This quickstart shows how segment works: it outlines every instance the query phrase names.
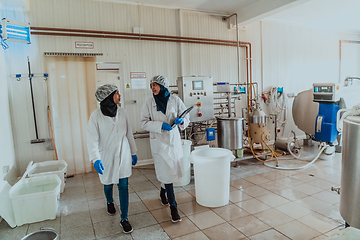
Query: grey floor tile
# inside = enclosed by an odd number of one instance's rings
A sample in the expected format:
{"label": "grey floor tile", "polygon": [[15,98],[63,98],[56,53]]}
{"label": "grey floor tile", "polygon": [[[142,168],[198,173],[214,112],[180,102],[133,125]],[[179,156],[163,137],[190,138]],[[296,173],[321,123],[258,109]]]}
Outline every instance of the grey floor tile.
{"label": "grey floor tile", "polygon": [[128,184],[132,187],[135,192],[149,190],[153,190],[157,189],[153,183],[148,180],[141,182],[130,183]]}
{"label": "grey floor tile", "polygon": [[170,239],[169,237],[163,229],[159,224],[152,226],[136,230],[132,233],[132,236],[134,240],[144,240],[142,239],[151,240],[166,240]]}
{"label": "grey floor tile", "polygon": [[[107,209],[107,202],[105,196],[104,197],[100,199],[92,200],[88,202],[90,212],[91,211],[100,209],[104,209],[105,212]],[[116,200],[116,198],[113,199]]]}
{"label": "grey floor tile", "polygon": [[129,196],[129,201],[130,203],[134,202],[141,201],[141,200],[137,194],[135,193],[130,193]]}
{"label": "grey floor tile", "polygon": [[157,189],[152,189],[154,190],[149,190],[137,192],[137,194],[140,198],[142,200],[155,199],[159,198],[159,190]]}
{"label": "grey floor tile", "polygon": [[96,223],[94,223],[94,227],[96,238],[100,238],[113,236],[118,235],[125,235],[120,225],[120,218],[112,218],[114,219],[109,218],[109,220]]}
{"label": "grey floor tile", "polygon": [[109,237],[99,238],[95,238],[98,240],[133,240],[133,238],[131,234],[127,234],[119,233],[120,234],[113,235]]}
{"label": "grey floor tile", "polygon": [[110,215],[108,214],[106,209],[105,208],[103,209],[92,210],[90,211],[91,219],[93,224],[106,221],[112,220],[114,219],[120,222],[120,214],[118,208],[117,209],[117,213],[114,215]]}
{"label": "grey floor tile", "polygon": [[87,201],[89,201],[99,199],[103,199],[105,197],[104,194],[104,190],[102,189],[97,189],[94,191],[86,192]]}
{"label": "grey floor tile", "polygon": [[148,177],[147,179],[144,175],[139,175],[141,176],[135,176],[137,177],[132,176],[127,179],[129,179],[128,181],[130,185],[136,184],[136,183],[148,181]]}
{"label": "grey floor tile", "polygon": [[42,228],[51,228],[55,230],[59,235],[60,233],[61,220],[59,217],[53,220],[48,220],[40,222],[29,224],[29,225],[28,229],[27,234],[38,231]]}
{"label": "grey floor tile", "polygon": [[[87,201],[87,198],[84,190],[80,188],[76,188],[76,189],[69,191],[65,192],[60,196],[61,204],[69,204],[76,203],[84,201]],[[78,189],[78,193],[77,191]]]}
{"label": "grey floor tile", "polygon": [[88,210],[87,212],[83,212],[79,213],[71,214],[61,217],[61,227],[62,231],[65,230],[71,229],[71,228],[84,226],[93,224],[92,223],[90,213]]}
{"label": "grey floor tile", "polygon": [[3,219],[0,224],[0,240],[7,240],[20,239],[27,235],[27,232],[29,225],[27,224],[20,226],[18,226],[12,229]]}
{"label": "grey floor tile", "polygon": [[79,239],[79,236],[81,236],[81,239],[84,240],[91,240],[95,239],[95,237],[94,230],[92,225],[86,225],[88,226],[84,226],[76,228],[72,228],[66,231],[62,231],[60,237],[61,235],[61,240],[70,240]]}
{"label": "grey floor tile", "polygon": [[63,216],[71,214],[84,212],[88,212],[89,210],[88,202],[86,201],[75,202],[65,203],[60,200],[60,210],[61,216]]}
{"label": "grey floor tile", "polygon": [[148,209],[147,208],[142,201],[137,201],[139,202],[131,202],[129,205],[128,214],[129,216],[141,213],[148,212]]}
{"label": "grey floor tile", "polygon": [[157,224],[157,222],[156,220],[150,212],[145,212],[147,213],[142,213],[134,215],[129,216],[129,221],[131,224],[134,230],[150,226]]}

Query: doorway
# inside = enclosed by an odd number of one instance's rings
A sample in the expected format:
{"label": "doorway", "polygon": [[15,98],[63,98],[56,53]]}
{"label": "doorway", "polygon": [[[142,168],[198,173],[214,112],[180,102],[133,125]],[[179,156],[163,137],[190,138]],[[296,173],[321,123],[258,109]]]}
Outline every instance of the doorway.
{"label": "doorway", "polygon": [[70,176],[76,174],[87,173],[92,171],[91,164],[88,158],[88,153],[86,143],[86,129],[88,120],[91,114],[97,108],[97,103],[94,94],[96,89],[95,70],[96,59],[92,57],[48,57],[49,87],[49,102],[50,110],[53,126],[55,145],[59,159],[63,159],[68,163],[68,168],[67,172]]}

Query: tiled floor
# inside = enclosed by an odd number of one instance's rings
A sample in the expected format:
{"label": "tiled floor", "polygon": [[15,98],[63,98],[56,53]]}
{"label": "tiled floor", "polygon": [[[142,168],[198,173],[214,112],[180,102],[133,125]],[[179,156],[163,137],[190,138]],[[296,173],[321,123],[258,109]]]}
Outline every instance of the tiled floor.
{"label": "tiled floor", "polygon": [[[298,239],[302,240],[311,239],[328,239],[342,231],[344,223],[339,213],[339,195],[330,191],[330,186],[340,186],[341,153],[337,155],[330,161],[318,160],[311,166],[305,170],[291,171],[276,170],[265,166],[256,160],[250,160],[238,162],[238,167],[231,167],[230,202],[225,206],[217,208],[210,208],[201,206],[196,203],[193,179],[188,186],[175,188],[176,198],[182,222],[174,224],[170,221],[170,212],[168,207],[164,207],[160,204],[159,195],[160,184],[157,180],[153,166],[134,168],[133,173],[129,180],[130,201],[129,212],[129,219],[134,229],[133,233],[127,235],[123,233],[119,225],[120,218],[118,214],[110,217],[106,212],[103,188],[96,173],[80,175],[67,179],[65,191],[61,196],[58,217],[54,220],[25,225],[11,229],[4,220],[0,224],[0,239],[20,239],[26,235],[37,230],[41,227],[50,227],[55,229],[62,240],[71,239],[136,239],[168,239],[185,240],[194,239],[198,240],[207,239],[250,239],[254,240],[267,239]],[[279,160],[282,166],[299,161]],[[119,200],[116,196],[115,201],[119,211]],[[117,189],[113,193],[118,196]]]}

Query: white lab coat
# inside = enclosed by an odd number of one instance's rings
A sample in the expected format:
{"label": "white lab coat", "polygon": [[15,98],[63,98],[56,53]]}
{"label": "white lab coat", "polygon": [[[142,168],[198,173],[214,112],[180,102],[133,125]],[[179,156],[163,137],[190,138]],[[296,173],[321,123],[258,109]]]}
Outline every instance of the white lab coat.
{"label": "white lab coat", "polygon": [[173,124],[175,119],[181,115],[181,114],[186,108],[180,98],[174,95],[170,95],[167,105],[166,111],[166,115],[159,111],[157,109],[156,103],[153,97],[149,98],[144,104],[141,111],[141,128],[150,132],[150,140],[151,150],[154,162],[157,179],[161,182],[166,184],[175,182],[176,181],[183,176],[182,165],[181,163],[183,155],[182,145],[180,136],[179,129],[184,130],[190,122],[188,113],[184,118],[184,123],[175,127],[175,128],[170,131],[166,131],[161,129],[163,122]]}
{"label": "white lab coat", "polygon": [[118,107],[116,117],[109,117],[102,114],[102,113],[99,107],[91,114],[87,128],[87,143],[90,161],[93,162],[100,159],[104,166],[103,175],[99,175],[101,183],[106,185],[119,183],[119,179],[131,176],[132,172],[132,155],[135,155],[137,150],[126,111],[122,107]]}

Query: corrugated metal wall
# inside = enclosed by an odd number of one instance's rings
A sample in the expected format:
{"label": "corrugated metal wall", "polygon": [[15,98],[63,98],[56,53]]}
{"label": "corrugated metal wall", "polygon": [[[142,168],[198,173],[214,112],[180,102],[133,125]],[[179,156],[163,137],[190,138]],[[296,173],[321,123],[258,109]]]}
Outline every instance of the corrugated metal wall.
{"label": "corrugated metal wall", "polygon": [[[43,56],[44,52],[95,52],[105,54],[97,58],[97,62],[121,62],[123,67],[122,76],[124,83],[130,82],[130,72],[146,72],[147,80],[158,73],[168,77],[173,86],[177,77],[183,75],[212,76],[215,82],[222,81],[237,82],[237,51],[235,47],[149,41],[75,37],[38,36],[32,35],[32,45],[12,44],[6,54],[6,65],[11,74],[27,72],[26,56],[30,56],[33,72],[44,72],[46,68],[46,57]],[[229,40],[236,40],[236,31],[228,29],[221,16],[179,10],[82,0],[31,0],[31,12],[15,11],[6,7],[1,17],[31,22],[32,26],[112,31],[131,32],[133,27],[142,27],[144,33]],[[338,71],[338,40],[343,39],[359,39],[359,35],[326,31],[271,22],[257,22],[247,26],[245,31],[239,31],[239,40],[252,43],[253,80],[265,89],[273,85],[285,87],[285,91],[296,93],[311,87],[312,82],[330,82],[337,81]],[[33,124],[29,92],[28,81],[23,80],[19,82],[9,77],[12,99],[11,108],[17,161],[22,172],[30,160],[37,162],[53,158],[53,151],[46,151],[43,145],[30,145],[30,141],[33,137]],[[150,97],[150,90],[137,90],[125,89],[122,94],[125,100],[137,100],[136,104],[125,106],[133,125],[134,132],[141,130],[139,124],[140,110],[143,102]],[[40,79],[36,89],[38,115],[41,137],[49,136],[45,107],[43,92]],[[151,159],[148,140],[137,140],[139,159]],[[246,66],[245,51],[241,47],[240,56],[241,69],[240,82],[246,81]],[[75,41],[83,41],[94,42],[95,49],[90,50],[75,49]]]}

